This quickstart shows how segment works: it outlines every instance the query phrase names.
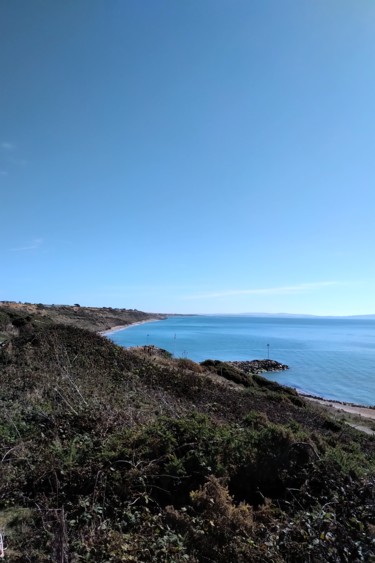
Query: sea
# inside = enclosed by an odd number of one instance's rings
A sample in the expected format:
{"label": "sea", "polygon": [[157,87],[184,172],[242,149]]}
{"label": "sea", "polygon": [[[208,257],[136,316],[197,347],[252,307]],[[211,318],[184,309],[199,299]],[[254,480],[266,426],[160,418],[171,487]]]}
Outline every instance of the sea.
{"label": "sea", "polygon": [[107,335],[109,339],[124,347],[152,345],[166,349],[176,357],[184,357],[200,362],[206,359],[217,359],[225,361],[260,359],[270,358],[288,365],[290,370],[265,375],[270,379],[292,387],[304,393],[335,400],[370,406],[375,406],[375,320],[367,319],[308,317],[309,318],[240,316],[199,315],[193,316],[173,316],[164,320],[142,323]]}

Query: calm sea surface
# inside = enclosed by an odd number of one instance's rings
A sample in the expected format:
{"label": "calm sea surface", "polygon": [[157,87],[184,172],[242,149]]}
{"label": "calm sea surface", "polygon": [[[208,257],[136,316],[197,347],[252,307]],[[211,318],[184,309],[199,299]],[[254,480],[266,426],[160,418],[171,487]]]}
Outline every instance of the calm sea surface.
{"label": "calm sea surface", "polygon": [[187,357],[199,362],[209,358],[225,360],[263,359],[268,357],[291,366],[289,370],[268,376],[269,378],[307,393],[322,396],[327,398],[367,405],[375,405],[375,320],[308,318],[307,319],[234,316],[193,316],[189,317],[172,317],[165,320],[138,325],[107,335],[111,340],[125,347],[138,345],[151,344],[167,349],[177,357]]}

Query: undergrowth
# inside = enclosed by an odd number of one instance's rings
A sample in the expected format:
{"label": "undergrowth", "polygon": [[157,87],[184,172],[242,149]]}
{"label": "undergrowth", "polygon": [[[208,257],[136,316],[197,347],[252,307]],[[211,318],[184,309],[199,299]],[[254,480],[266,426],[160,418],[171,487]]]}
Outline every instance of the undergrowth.
{"label": "undergrowth", "polygon": [[72,327],[51,325],[43,327],[29,326],[0,350],[1,424],[0,528],[4,530],[6,560],[14,562],[119,562],[123,561],[158,562],[245,562],[368,561],[374,557],[373,531],[374,519],[374,440],[315,410],[292,391],[257,377],[246,376],[246,387],[233,389],[224,381],[211,379],[213,368],[239,376],[224,365],[198,365],[188,360],[174,360],[153,352],[124,350],[100,336]]}

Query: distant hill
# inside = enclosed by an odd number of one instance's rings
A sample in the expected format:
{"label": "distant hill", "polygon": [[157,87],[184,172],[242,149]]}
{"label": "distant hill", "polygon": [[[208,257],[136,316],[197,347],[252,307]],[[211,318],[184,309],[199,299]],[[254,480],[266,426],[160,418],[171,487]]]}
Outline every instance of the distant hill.
{"label": "distant hill", "polygon": [[243,313],[238,316],[264,317],[271,317],[292,318],[308,318],[312,317],[313,319],[317,315],[300,314],[278,313]]}
{"label": "distant hill", "polygon": [[371,314],[367,315],[356,315],[345,317],[345,318],[362,319],[367,320],[365,319],[371,320],[375,319],[375,314]]}
{"label": "distant hill", "polygon": [[280,318],[318,318],[337,319],[370,319],[375,319],[375,314],[361,315],[340,315],[335,316],[331,315],[319,315],[303,314],[281,313],[242,313],[235,316],[261,317]]}

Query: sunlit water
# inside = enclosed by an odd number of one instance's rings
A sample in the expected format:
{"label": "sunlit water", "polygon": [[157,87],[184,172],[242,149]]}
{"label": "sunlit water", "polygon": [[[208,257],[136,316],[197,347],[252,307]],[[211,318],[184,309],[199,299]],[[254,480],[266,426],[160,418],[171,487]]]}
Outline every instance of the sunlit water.
{"label": "sunlit water", "polygon": [[263,359],[269,357],[291,366],[288,371],[272,374],[269,378],[307,393],[333,399],[367,405],[375,405],[375,320],[336,319],[316,318],[280,318],[236,316],[189,316],[185,317],[171,317],[165,320],[137,325],[107,336],[124,347],[151,344],[168,350],[177,357],[187,357],[199,362],[208,358],[225,360]]}

